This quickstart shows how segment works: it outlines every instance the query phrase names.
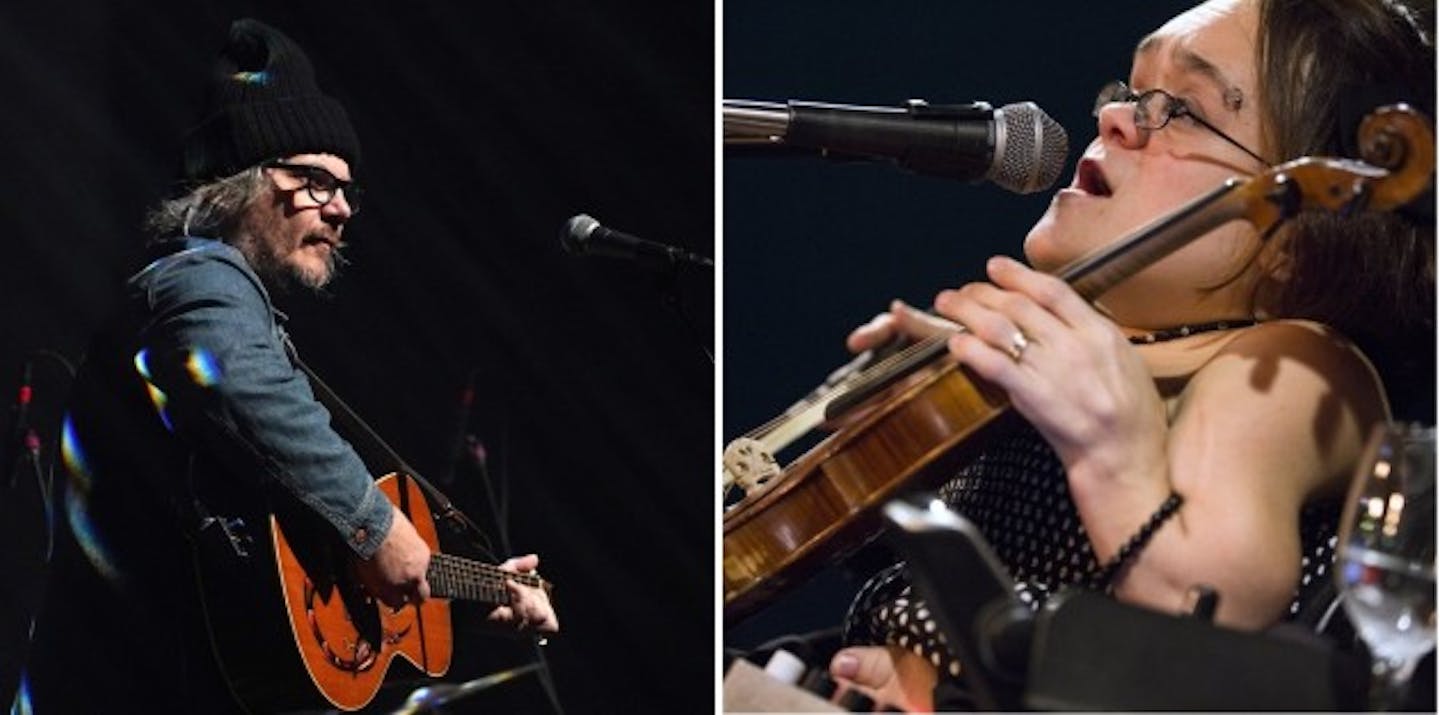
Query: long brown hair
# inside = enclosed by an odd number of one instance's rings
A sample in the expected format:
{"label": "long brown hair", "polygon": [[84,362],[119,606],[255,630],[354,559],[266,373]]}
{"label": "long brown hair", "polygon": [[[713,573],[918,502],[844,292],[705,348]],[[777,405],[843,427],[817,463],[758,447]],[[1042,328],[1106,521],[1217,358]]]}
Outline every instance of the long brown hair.
{"label": "long brown hair", "polygon": [[[1329,324],[1355,340],[1380,368],[1399,416],[1434,422],[1435,322],[1435,201],[1433,193],[1405,212],[1384,214],[1363,213],[1347,218],[1316,213],[1296,217],[1272,238],[1286,268],[1276,288],[1257,298],[1258,308],[1269,315],[1312,319]],[[1424,15],[1391,0],[1260,0],[1259,90],[1266,122],[1262,139],[1267,155],[1284,160],[1310,155],[1355,156],[1355,129],[1365,113],[1378,106],[1404,100],[1434,118],[1435,58],[1433,44],[1433,1]]]}

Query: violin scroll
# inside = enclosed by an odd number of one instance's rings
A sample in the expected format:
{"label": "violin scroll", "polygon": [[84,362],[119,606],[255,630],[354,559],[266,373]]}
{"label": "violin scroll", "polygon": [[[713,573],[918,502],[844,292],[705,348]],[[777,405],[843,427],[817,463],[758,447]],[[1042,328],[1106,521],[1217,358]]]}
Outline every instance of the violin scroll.
{"label": "violin scroll", "polygon": [[1436,148],[1431,120],[1407,104],[1395,104],[1379,108],[1367,115],[1361,123],[1358,132],[1361,159],[1370,164],[1386,169],[1390,175],[1372,186],[1371,209],[1388,210],[1412,201],[1433,182]]}
{"label": "violin scroll", "polygon": [[1435,165],[1435,140],[1429,119],[1406,104],[1383,106],[1366,116],[1358,131],[1361,158],[1303,157],[1277,166],[1244,182],[1237,182],[1233,187],[1244,206],[1243,215],[1263,233],[1302,210],[1313,209],[1348,215],[1363,211],[1390,211],[1415,200],[1432,184]]}

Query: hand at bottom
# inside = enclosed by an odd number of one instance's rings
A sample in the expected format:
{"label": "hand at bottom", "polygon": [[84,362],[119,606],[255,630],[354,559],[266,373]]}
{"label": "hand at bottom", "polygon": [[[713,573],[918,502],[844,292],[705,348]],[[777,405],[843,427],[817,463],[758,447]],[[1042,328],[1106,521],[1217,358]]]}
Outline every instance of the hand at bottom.
{"label": "hand at bottom", "polygon": [[907,712],[933,712],[933,691],[938,679],[938,672],[928,661],[908,650],[895,646],[865,646],[841,649],[830,662],[830,675],[839,683],[859,691],[883,706],[898,707]]}

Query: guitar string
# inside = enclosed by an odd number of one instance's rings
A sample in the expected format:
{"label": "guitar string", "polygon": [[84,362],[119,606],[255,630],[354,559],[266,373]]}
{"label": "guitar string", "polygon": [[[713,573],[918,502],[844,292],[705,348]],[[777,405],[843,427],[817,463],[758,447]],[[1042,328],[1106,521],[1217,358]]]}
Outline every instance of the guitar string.
{"label": "guitar string", "polygon": [[512,580],[534,587],[540,587],[543,582],[536,574],[523,574],[504,570],[492,565],[446,554],[436,554],[431,563],[440,577],[436,585],[443,589],[459,594],[501,604],[509,603],[509,593],[504,584],[506,580]]}
{"label": "guitar string", "polygon": [[531,585],[538,585],[539,577],[533,574],[518,573],[502,569],[496,566],[448,554],[434,554],[432,561],[443,563],[456,569],[456,573],[471,575],[487,576],[497,578],[507,578]]}
{"label": "guitar string", "polygon": [[491,601],[499,601],[497,597],[504,588],[493,579],[475,578],[476,574],[480,572],[471,565],[459,560],[451,558],[441,558],[440,562],[448,573],[454,577],[457,593],[472,598],[476,598]]}
{"label": "guitar string", "polygon": [[504,605],[509,603],[509,593],[504,587],[502,581],[494,577],[468,578],[480,570],[466,567],[474,565],[443,554],[436,554],[437,558],[432,560],[437,569],[436,574],[441,576],[433,585],[443,592],[450,592],[459,597]]}
{"label": "guitar string", "polygon": [[446,559],[456,564],[463,570],[468,569],[471,575],[487,576],[504,580],[513,580],[534,587],[539,587],[542,582],[538,575],[527,573],[521,573],[505,570],[496,566],[456,556],[441,554]]}

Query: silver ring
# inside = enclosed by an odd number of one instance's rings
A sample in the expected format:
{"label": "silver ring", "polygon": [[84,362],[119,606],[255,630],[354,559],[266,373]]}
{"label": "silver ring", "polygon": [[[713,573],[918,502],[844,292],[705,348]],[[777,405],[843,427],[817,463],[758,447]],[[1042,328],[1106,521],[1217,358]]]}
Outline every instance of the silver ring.
{"label": "silver ring", "polygon": [[1012,334],[1010,342],[1006,349],[1013,361],[1017,363],[1021,361],[1023,354],[1030,344],[1029,340],[1022,331],[1017,330]]}

